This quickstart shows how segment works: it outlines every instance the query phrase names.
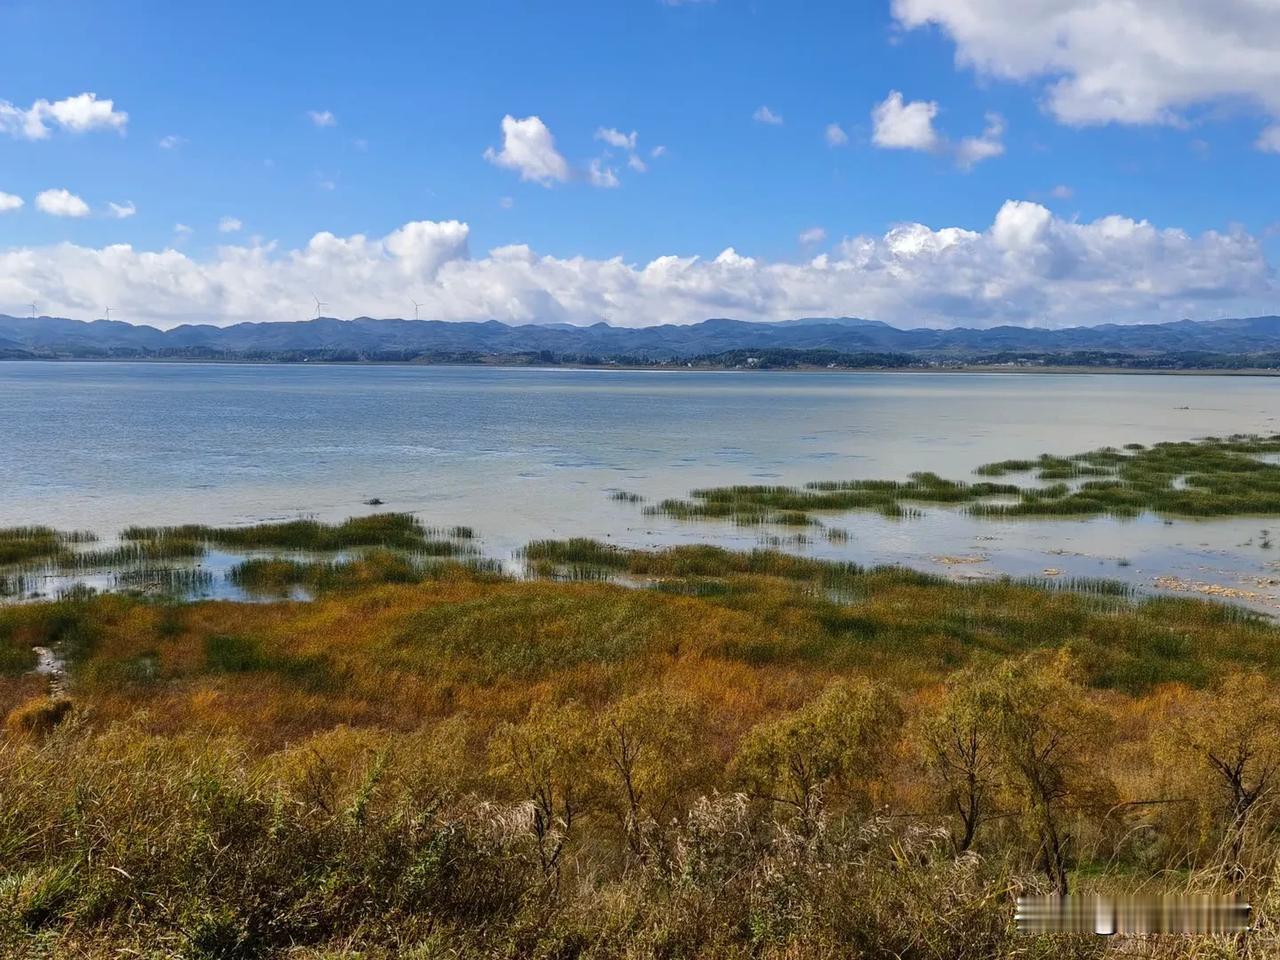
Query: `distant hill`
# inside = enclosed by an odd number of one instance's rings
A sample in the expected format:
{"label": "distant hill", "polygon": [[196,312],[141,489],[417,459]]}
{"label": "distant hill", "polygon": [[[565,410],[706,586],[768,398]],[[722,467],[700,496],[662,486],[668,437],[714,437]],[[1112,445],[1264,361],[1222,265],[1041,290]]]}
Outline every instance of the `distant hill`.
{"label": "distant hill", "polygon": [[1155,358],[1182,358],[1188,366],[1243,365],[1250,357],[1271,366],[1280,352],[1280,316],[1138,325],[1107,325],[1049,330],[1010,326],[981,329],[902,329],[867,319],[810,317],[771,324],[718,318],[694,324],[628,328],[599,323],[586,327],[528,325],[514,326],[502,323],[360,318],[346,321],[326,317],[296,322],[242,323],[230,326],[186,325],[167,330],[106,320],[86,322],[54,317],[21,318],[0,315],[0,357],[63,358],[168,358],[368,360],[442,360],[482,362],[521,357],[547,362],[699,363],[741,365],[759,351],[771,365],[787,357],[835,358],[822,365],[848,365],[847,358],[878,358],[876,362],[958,363],[1056,362],[1064,358],[1116,366],[1127,358],[1152,366]]}

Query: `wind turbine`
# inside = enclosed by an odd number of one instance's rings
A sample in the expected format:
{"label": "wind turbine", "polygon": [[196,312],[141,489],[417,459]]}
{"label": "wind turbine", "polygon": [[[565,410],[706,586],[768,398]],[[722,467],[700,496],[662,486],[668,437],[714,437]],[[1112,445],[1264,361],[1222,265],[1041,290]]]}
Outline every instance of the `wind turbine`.
{"label": "wind turbine", "polygon": [[36,317],[37,309],[37,305],[34,301],[30,304],[31,308],[31,318],[33,321]]}
{"label": "wind turbine", "polygon": [[109,322],[110,320],[111,309],[108,305],[104,308],[105,312],[105,320]]}
{"label": "wind turbine", "polygon": [[419,313],[419,308],[423,305],[411,299],[412,304],[413,303],[415,314],[415,321],[420,320]]}
{"label": "wind turbine", "polygon": [[313,293],[313,299],[315,300],[316,308],[316,319],[321,319],[321,308],[328,305],[327,303],[320,301]]}

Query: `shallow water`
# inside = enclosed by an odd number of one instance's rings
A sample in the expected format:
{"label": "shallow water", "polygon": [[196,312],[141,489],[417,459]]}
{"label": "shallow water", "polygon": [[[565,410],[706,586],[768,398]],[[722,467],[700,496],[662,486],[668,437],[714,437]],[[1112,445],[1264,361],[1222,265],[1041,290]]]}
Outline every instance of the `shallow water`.
{"label": "shallow water", "polygon": [[[676,542],[715,542],[746,549],[779,535],[785,549],[864,562],[895,562],[963,577],[1000,575],[1102,576],[1196,592],[1219,586],[1253,595],[1234,598],[1265,608],[1280,602],[1280,552],[1262,546],[1268,517],[1205,521],[1036,519],[976,520],[946,508],[926,508],[921,519],[893,521],[868,513],[828,518],[851,534],[848,542],[786,543],[792,532],[643,516],[641,505],[611,501],[612,490],[634,491],[650,502],[701,486],[873,477],[900,478],[917,469],[961,479],[987,461],[1230,433],[1280,431],[1280,384],[1266,378],[1117,375],[594,371],[441,367],[0,362],[0,526],[39,523],[111,534],[127,524],[244,523],[311,515],[330,521],[373,510],[362,501],[377,496],[385,509],[416,512],[430,525],[473,525],[485,554],[509,560],[518,546],[537,537],[592,536],[642,548]],[[205,561],[217,581],[234,556]],[[218,581],[207,592],[235,595]],[[90,582],[110,588],[108,575]]]}

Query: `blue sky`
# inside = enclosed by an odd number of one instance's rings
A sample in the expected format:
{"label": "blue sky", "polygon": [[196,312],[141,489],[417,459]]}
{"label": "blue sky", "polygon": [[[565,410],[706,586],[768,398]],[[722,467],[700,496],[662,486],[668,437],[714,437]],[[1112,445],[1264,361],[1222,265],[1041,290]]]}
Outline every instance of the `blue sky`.
{"label": "blue sky", "polygon": [[[1015,0],[561,2],[468,4],[10,1],[0,7],[0,193],[23,201],[0,215],[0,311],[17,312],[32,298],[70,315],[94,314],[100,300],[161,326],[187,320],[284,319],[290,284],[336,279],[321,296],[351,312],[386,313],[404,299],[399,291],[345,282],[333,263],[280,265],[321,233],[385,239],[409,222],[466,224],[465,241],[428,232],[431,249],[408,266],[391,247],[360,250],[446,319],[699,319],[699,312],[779,319],[804,307],[832,313],[871,312],[900,323],[1065,323],[1079,290],[1063,288],[1060,303],[1017,292],[1065,271],[1083,284],[1094,260],[1125,260],[1072,228],[1111,216],[1181,231],[1190,239],[1138,242],[1136,270],[1182,263],[1180,277],[1151,278],[1152,297],[1118,298],[1108,313],[1107,291],[1090,287],[1090,312],[1080,320],[1173,318],[1277,310],[1272,265],[1280,255],[1280,135],[1267,134],[1280,111],[1280,8],[1273,0],[1228,0],[1205,22],[1164,18],[1158,0],[1134,3],[1129,19],[1081,28],[1065,57],[1027,41]],[[1014,210],[1048,252],[1020,274],[1001,241],[998,290],[976,279],[994,253],[932,254],[925,301],[880,283],[873,297],[781,273],[824,254],[848,261],[844,240],[876,242],[877,281],[903,254],[885,236],[901,223],[990,234],[1009,200],[1031,204]],[[491,249],[519,243],[554,261],[554,273],[581,257],[606,274],[610,257],[636,269],[660,257],[699,257],[704,266],[730,247],[753,268],[736,263],[656,290],[649,279],[530,278],[529,271],[479,270]],[[504,140],[503,117],[554,138],[557,175],[537,177]],[[133,257],[173,249],[192,276],[170,285],[130,259],[129,284],[107,275],[112,245],[128,245]],[[92,92],[111,117],[63,122],[46,108],[43,137],[33,138],[19,124],[48,104]],[[1206,75],[1204,64],[1140,39],[1160,29],[1184,32],[1223,65]],[[224,288],[236,284],[225,247],[254,251],[245,281],[261,302]],[[441,276],[470,260],[468,284],[486,284],[458,299]],[[898,90],[898,129],[877,132],[874,111]],[[1226,253],[1204,246],[1205,231],[1249,238]],[[1063,17],[1088,15],[1085,0],[1053,0]],[[599,131],[635,132],[635,145],[609,146]],[[966,165],[965,138],[982,141],[984,158]],[[36,199],[49,189],[78,197],[80,205]],[[1203,274],[1234,275],[1207,292]],[[832,144],[827,128],[836,123],[848,142]]]}

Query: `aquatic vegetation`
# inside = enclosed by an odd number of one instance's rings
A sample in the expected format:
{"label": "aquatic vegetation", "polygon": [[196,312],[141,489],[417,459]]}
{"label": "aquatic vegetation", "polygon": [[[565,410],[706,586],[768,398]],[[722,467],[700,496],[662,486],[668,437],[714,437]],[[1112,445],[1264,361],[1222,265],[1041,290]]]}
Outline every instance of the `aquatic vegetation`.
{"label": "aquatic vegetation", "polygon": [[187,560],[202,557],[206,551],[204,545],[196,540],[166,537],[148,541],[127,541],[118,546],[101,549],[69,552],[58,557],[55,568],[63,572],[73,572],[94,569],[117,569],[128,566],[151,565],[170,560]]}
{"label": "aquatic vegetation", "polygon": [[645,498],[639,494],[630,491],[622,490],[616,490],[611,493],[609,499],[616,502],[632,503],[633,504],[643,502]]}
{"label": "aquatic vegetation", "polygon": [[1280,464],[1266,462],[1259,455],[1280,452],[1280,435],[1271,437],[1239,436],[1149,446],[1129,445],[1124,449],[1104,448],[1068,457],[1045,454],[1036,459],[1013,459],[978,466],[976,475],[993,478],[1030,473],[1038,485],[983,481],[972,483],[950,480],[928,472],[913,473],[907,481],[863,480],[812,482],[803,487],[738,485],[692,491],[688,499],[670,499],[646,508],[645,513],[683,519],[722,519],[741,524],[814,524],[817,512],[874,511],[893,519],[917,518],[924,504],[956,505],[978,518],[1132,516],[1145,512],[1187,517],[1261,515],[1280,512]]}
{"label": "aquatic vegetation", "polygon": [[45,526],[24,526],[18,527],[0,528],[0,567],[51,560],[67,554],[73,545],[95,541],[96,537],[88,531],[58,531]]}
{"label": "aquatic vegetation", "polygon": [[[122,540],[155,542],[176,541],[206,543],[224,547],[252,549],[277,548],[317,551],[334,551],[353,547],[372,546],[405,549],[417,549],[429,538],[428,530],[415,516],[403,513],[378,513],[365,516],[353,517],[334,525],[305,519],[238,527],[215,527],[200,525],[189,525],[166,527],[130,527],[121,532]],[[454,536],[471,536],[470,528],[454,528]]]}
{"label": "aquatic vegetation", "polygon": [[286,595],[298,587],[316,595],[327,591],[390,583],[411,584],[455,575],[476,576],[499,576],[502,566],[496,561],[474,558],[470,548],[450,541],[425,541],[422,549],[407,552],[382,549],[369,550],[356,557],[339,560],[302,560],[284,557],[250,558],[232,567],[227,576],[229,582],[255,593]]}

